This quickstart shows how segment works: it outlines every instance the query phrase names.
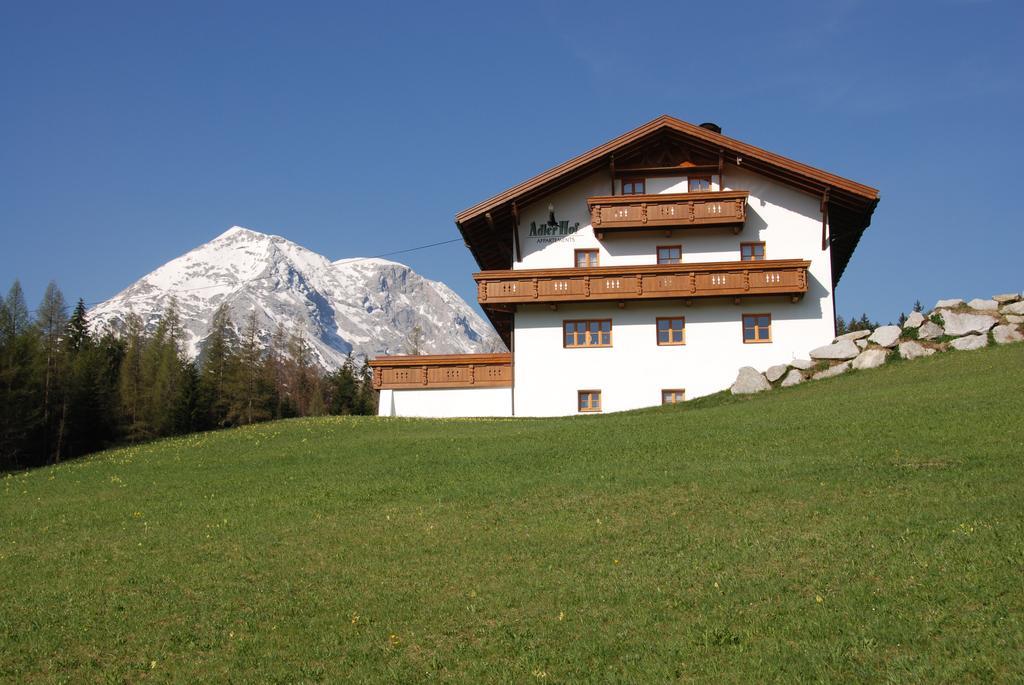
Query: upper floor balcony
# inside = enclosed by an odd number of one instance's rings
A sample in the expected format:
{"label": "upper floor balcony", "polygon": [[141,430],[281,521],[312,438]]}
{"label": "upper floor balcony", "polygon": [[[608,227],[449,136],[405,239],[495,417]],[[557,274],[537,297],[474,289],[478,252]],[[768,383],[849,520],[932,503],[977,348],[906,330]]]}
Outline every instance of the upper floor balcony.
{"label": "upper floor balcony", "polygon": [[673,194],[658,194],[603,196],[588,198],[593,230],[598,239],[604,239],[605,233],[684,228],[717,227],[729,227],[737,234],[743,228],[748,191],[723,191],[719,192],[696,192]]}
{"label": "upper floor balcony", "polygon": [[605,301],[622,301],[636,299],[684,299],[727,296],[737,298],[749,296],[777,295],[790,296],[795,303],[808,291],[807,271],[811,262],[803,260],[764,260],[747,262],[718,262],[660,265],[487,271],[473,274],[478,286],[478,301],[483,305]]}
{"label": "upper floor balcony", "polygon": [[511,387],[513,379],[511,353],[495,353],[491,354],[412,355],[380,356],[368,362],[373,372],[373,384],[375,389],[419,389]]}

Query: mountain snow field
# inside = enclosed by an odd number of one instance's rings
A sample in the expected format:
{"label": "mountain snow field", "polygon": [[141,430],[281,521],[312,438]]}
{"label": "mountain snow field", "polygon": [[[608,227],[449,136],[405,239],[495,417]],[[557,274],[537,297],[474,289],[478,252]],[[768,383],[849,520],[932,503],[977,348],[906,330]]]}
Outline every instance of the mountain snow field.
{"label": "mountain snow field", "polygon": [[428,280],[403,264],[379,258],[356,258],[333,261],[283,238],[235,226],[214,239],[161,266],[90,311],[90,319],[99,330],[118,329],[131,311],[137,313],[150,331],[174,298],[182,320],[185,353],[193,358],[200,356],[215,310],[226,302],[236,329],[241,330],[255,309],[261,337],[265,342],[280,323],[290,333],[304,333],[316,361],[327,370],[339,367],[350,352],[360,358],[407,353],[415,326],[421,331],[419,346],[421,353],[434,354],[504,351],[504,347],[490,325],[444,283]]}

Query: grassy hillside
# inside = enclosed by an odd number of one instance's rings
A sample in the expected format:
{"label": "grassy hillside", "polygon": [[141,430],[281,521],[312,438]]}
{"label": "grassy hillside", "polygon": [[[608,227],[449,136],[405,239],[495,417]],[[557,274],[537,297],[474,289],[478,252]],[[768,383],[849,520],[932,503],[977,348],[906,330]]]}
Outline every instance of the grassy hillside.
{"label": "grassy hillside", "polygon": [[900,363],[747,399],[718,398],[627,414],[548,420],[392,420],[344,418],[288,421],[116,450],[82,461],[6,477],[0,489],[0,678],[13,681],[335,681],[343,678],[395,682],[437,678],[466,682],[865,681],[1012,681],[1024,678],[1024,344]]}

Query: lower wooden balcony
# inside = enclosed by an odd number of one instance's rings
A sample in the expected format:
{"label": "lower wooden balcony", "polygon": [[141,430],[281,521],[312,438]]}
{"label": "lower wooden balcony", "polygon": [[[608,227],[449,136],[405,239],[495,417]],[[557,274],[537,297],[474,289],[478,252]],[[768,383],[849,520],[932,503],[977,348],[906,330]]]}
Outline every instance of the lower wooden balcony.
{"label": "lower wooden balcony", "polygon": [[379,356],[368,363],[373,371],[373,384],[375,389],[419,389],[511,387],[513,382],[511,353],[492,354],[420,355]]}
{"label": "lower wooden balcony", "polygon": [[745,191],[722,191],[718,192],[697,192],[674,194],[652,194],[592,197],[588,199],[594,233],[600,239],[604,239],[604,234],[682,228],[728,227],[738,234],[744,225],[746,204],[749,193]]}
{"label": "lower wooden balcony", "polygon": [[682,299],[731,296],[737,298],[749,296],[777,295],[790,296],[795,302],[807,292],[809,260],[765,260],[754,262],[720,262],[664,265],[488,271],[473,274],[478,286],[478,300],[481,306],[516,304],[603,301],[622,301],[638,299]]}

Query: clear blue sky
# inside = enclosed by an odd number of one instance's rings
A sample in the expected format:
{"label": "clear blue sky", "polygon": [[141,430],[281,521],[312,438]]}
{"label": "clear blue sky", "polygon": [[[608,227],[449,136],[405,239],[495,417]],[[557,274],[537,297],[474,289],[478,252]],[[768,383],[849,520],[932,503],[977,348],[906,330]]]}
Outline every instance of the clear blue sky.
{"label": "clear blue sky", "polygon": [[[665,112],[691,122],[716,121],[726,134],[879,188],[883,199],[838,289],[839,311],[892,320],[919,297],[928,307],[939,296],[980,296],[1024,288],[1024,229],[1018,204],[1024,180],[1017,158],[1024,149],[1024,2],[1005,1],[717,3],[643,2],[388,3],[132,2],[6,2],[0,14],[0,289],[19,276],[34,307],[49,279],[56,279],[69,299],[103,300],[154,268],[236,224],[284,236],[331,258],[372,255],[455,237],[454,213]],[[470,252],[458,243],[396,257],[427,276],[445,281],[474,303]]]}

